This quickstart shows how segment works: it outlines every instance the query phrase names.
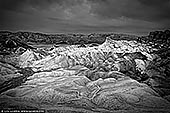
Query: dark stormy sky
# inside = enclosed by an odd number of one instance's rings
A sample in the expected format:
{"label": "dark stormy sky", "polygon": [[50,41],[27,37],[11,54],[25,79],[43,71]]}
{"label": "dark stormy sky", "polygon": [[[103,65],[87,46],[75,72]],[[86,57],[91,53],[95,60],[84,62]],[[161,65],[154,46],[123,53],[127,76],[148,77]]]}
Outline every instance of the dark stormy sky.
{"label": "dark stormy sky", "polygon": [[149,31],[166,29],[170,28],[170,0],[0,0],[0,30],[5,30],[16,31],[21,30],[32,31],[36,31],[50,33],[82,33],[103,32],[117,32],[133,34],[142,35],[148,34]]}

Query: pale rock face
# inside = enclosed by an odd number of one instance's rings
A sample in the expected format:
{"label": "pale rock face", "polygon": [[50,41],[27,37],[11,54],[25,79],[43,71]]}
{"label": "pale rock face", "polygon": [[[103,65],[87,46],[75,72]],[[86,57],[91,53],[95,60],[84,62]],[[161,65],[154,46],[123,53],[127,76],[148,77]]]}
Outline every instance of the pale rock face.
{"label": "pale rock face", "polygon": [[[152,111],[168,111],[170,103],[162,98],[150,88],[147,85],[138,83],[138,82],[127,77],[121,77],[117,80],[113,78],[99,79],[95,81],[91,81],[84,76],[76,76],[71,72],[65,72],[61,70],[61,72],[57,71],[47,72],[43,72],[35,74],[31,77],[29,77],[27,82],[23,84],[23,86],[12,89],[6,92],[0,96],[1,102],[0,100],[0,105],[4,105],[6,107],[10,107],[10,105],[28,108],[32,107],[49,110],[52,109],[54,110],[61,109],[61,107],[71,107],[71,111],[76,111],[77,107],[84,111],[93,108],[93,111],[97,111],[102,108],[103,113],[104,112],[108,111],[112,112],[116,110],[131,111],[136,110],[142,112],[147,110]],[[68,75],[63,73],[71,73]],[[84,108],[84,104],[86,107]]]}
{"label": "pale rock face", "polygon": [[[21,68],[26,67],[30,67],[34,71],[33,75],[28,77],[27,79],[22,85],[4,92],[0,96],[0,108],[6,108],[13,109],[18,108],[31,109],[46,109],[46,111],[54,110],[57,112],[82,112],[86,113],[101,112],[105,113],[116,112],[126,113],[133,112],[139,113],[154,112],[166,112],[170,111],[170,102],[163,98],[146,84],[140,83],[124,74],[122,72],[139,70],[142,73],[144,73],[148,64],[146,64],[154,59],[152,55],[148,54],[151,50],[146,45],[138,43],[135,41],[115,41],[108,38],[104,43],[96,47],[90,47],[82,48],[84,47],[73,46],[59,47],[52,50],[47,51],[48,55],[44,55],[37,51],[28,50],[19,57],[19,63]],[[122,53],[132,53],[135,52],[141,52],[148,57],[147,62],[140,59],[136,59],[132,60],[121,57]],[[4,72],[12,74],[15,73],[13,67],[9,70]],[[4,81],[4,79],[1,75],[0,81]],[[4,70],[5,65],[1,70]],[[168,96],[166,98],[170,99]],[[146,72],[149,73],[150,71]]]}
{"label": "pale rock face", "polygon": [[[68,47],[64,47],[56,48],[55,51],[57,51],[58,55],[55,55],[51,57],[50,55],[45,58],[40,58],[41,55],[41,57],[43,56],[39,53],[38,52],[36,53],[32,51],[27,50],[25,53],[20,56],[20,63],[21,67],[29,67],[27,66],[41,68],[40,70],[50,69],[62,67],[68,67],[69,65],[73,65],[69,59],[70,59],[71,57],[72,61],[79,63],[77,64],[83,64],[88,62],[88,59],[92,64],[89,63],[89,65],[93,65],[91,64],[99,65],[94,63],[98,63],[98,60],[102,60],[106,58],[105,52],[107,53],[111,52],[114,53],[123,53],[128,52],[126,53],[138,52],[138,51],[142,52],[146,52],[148,51],[146,46],[144,45],[140,45],[140,48],[139,48],[138,44],[134,41],[114,41],[108,38],[107,38],[105,42],[101,45],[98,46],[98,48],[91,47],[83,48],[71,47],[73,46]],[[116,54],[113,56],[117,57],[117,55]],[[134,49],[137,48],[140,50],[138,50]],[[66,62],[69,60],[70,62]],[[119,47],[116,46],[120,45],[119,46]],[[42,64],[43,66],[43,67],[41,66]]]}
{"label": "pale rock face", "polygon": [[36,60],[36,56],[34,52],[30,50],[28,50],[25,52],[20,56],[19,57],[20,61],[19,62],[20,67],[22,67],[22,68],[31,66],[33,64],[33,60],[34,62]]}
{"label": "pale rock face", "polygon": [[146,69],[146,65],[148,64],[144,63],[146,62],[140,59],[135,59],[136,66],[137,70],[138,70],[143,74],[144,73]]}
{"label": "pale rock face", "polygon": [[140,52],[147,57],[147,60],[152,61],[154,58],[154,56],[146,52]]}

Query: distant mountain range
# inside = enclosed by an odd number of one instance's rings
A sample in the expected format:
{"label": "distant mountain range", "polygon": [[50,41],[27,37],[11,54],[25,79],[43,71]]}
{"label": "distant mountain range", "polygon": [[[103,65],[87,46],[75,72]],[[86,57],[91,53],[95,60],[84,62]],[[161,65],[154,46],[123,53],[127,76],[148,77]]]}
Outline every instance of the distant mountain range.
{"label": "distant mountain range", "polygon": [[19,32],[1,31],[0,32],[0,41],[2,41],[8,39],[8,38],[22,41],[23,42],[33,44],[56,44],[60,43],[69,44],[79,44],[83,43],[85,44],[94,43],[98,43],[100,44],[104,42],[106,37],[112,37],[114,39],[120,40],[124,39],[131,40],[135,40],[139,37],[134,35],[120,34],[109,33],[107,34],[100,34],[96,33],[88,34],[46,34],[42,33],[26,32],[19,31]]}
{"label": "distant mountain range", "polygon": [[77,45],[77,44],[83,47],[86,44],[91,44],[96,45],[104,43],[107,37],[114,40],[135,40],[140,43],[144,43],[158,49],[169,49],[170,47],[170,30],[166,30],[164,31],[154,31],[149,33],[148,36],[138,36],[125,34],[105,33],[106,34],[101,33],[81,34],[46,34],[42,33],[26,32],[19,31],[17,32],[4,31],[0,31],[0,51],[3,55],[4,53],[4,51],[12,51],[18,48],[18,47],[22,47],[26,49],[35,49],[34,45],[47,44],[53,44],[57,46],[61,44],[73,45]]}

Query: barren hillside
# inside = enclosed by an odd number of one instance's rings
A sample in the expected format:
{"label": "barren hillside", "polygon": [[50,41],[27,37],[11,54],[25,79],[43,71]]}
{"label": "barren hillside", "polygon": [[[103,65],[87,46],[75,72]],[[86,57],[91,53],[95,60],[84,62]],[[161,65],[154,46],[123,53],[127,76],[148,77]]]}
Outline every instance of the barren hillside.
{"label": "barren hillside", "polygon": [[[162,112],[168,113],[170,110],[170,48],[170,33],[169,29],[164,31],[158,31],[152,32],[147,36],[140,37],[128,35],[114,34],[92,34],[88,35],[78,34],[72,34],[68,35],[62,34],[51,35],[38,33],[22,32],[13,33],[9,32],[0,32],[0,42],[1,44],[0,59],[0,109],[39,109],[44,110],[49,113],[53,111],[57,112],[90,113],[110,113],[115,112],[126,113],[137,112],[145,113],[152,112],[157,113]],[[38,45],[43,45],[46,47],[35,47],[36,43]]]}

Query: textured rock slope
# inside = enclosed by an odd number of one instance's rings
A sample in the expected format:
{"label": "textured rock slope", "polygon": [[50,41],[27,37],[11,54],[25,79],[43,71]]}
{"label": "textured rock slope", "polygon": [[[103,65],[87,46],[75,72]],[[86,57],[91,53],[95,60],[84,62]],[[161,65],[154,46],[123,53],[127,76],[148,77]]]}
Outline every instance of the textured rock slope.
{"label": "textured rock slope", "polygon": [[[0,94],[0,103],[1,109],[44,109],[48,112],[72,112],[76,113],[81,112],[87,113],[98,112],[106,113],[115,112],[127,113],[132,112],[141,112],[145,113],[152,112],[156,113],[163,112],[168,113],[170,104],[168,100],[168,92],[163,98],[159,91],[152,88],[153,84],[159,85],[162,83],[156,81],[152,76],[161,74],[151,69],[147,68],[158,56],[151,54],[152,50],[150,46],[132,41],[115,41],[108,38],[103,44],[93,47],[77,47],[76,45],[56,48],[54,46],[52,49],[46,50],[39,49],[32,51],[33,50],[28,50],[17,58],[19,68],[30,68],[35,72],[26,79],[23,84]],[[17,73],[12,71],[14,67],[9,69],[10,66],[4,66],[2,63],[1,67],[1,71],[4,67],[8,67],[1,76],[2,80],[2,83],[7,80],[3,79],[10,73],[14,75]],[[165,84],[169,89],[169,82],[166,82]]]}

